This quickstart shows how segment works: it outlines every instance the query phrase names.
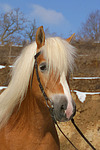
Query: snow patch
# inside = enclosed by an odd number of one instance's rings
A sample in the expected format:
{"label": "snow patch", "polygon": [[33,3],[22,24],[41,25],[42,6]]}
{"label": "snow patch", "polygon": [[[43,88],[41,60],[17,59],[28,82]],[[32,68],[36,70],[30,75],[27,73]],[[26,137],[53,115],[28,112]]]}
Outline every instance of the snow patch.
{"label": "snow patch", "polygon": [[6,67],[2,65],[1,66],[0,64],[0,69],[2,69]]}
{"label": "snow patch", "polygon": [[11,68],[15,66],[10,65],[9,67]]}
{"label": "snow patch", "polygon": [[7,88],[7,86],[0,86],[0,90]]}
{"label": "snow patch", "polygon": [[[0,69],[2,69],[6,67],[7,66],[0,65]],[[9,67],[11,68],[15,66],[11,65]]]}
{"label": "snow patch", "polygon": [[85,80],[90,79],[100,79],[100,77],[73,77],[73,79],[80,79],[78,80],[83,79],[87,79]]}
{"label": "snow patch", "polygon": [[82,92],[75,90],[74,91],[78,97],[79,100],[83,103],[85,101],[86,97],[86,95],[91,95],[100,94],[100,92]]}

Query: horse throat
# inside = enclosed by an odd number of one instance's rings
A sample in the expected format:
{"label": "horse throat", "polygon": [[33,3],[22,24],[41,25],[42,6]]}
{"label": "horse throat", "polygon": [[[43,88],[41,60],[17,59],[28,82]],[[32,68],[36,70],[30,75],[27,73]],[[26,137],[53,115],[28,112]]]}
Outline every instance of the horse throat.
{"label": "horse throat", "polygon": [[44,96],[43,99],[41,96],[41,99],[37,99],[34,95],[34,94],[31,93],[31,89],[28,89],[28,90],[27,94],[25,98],[22,102],[19,108],[19,105],[15,108],[13,113],[9,121],[8,120],[8,124],[11,128],[12,129],[18,129],[20,128],[24,130],[24,128],[29,128],[30,130],[34,130],[35,128],[34,134],[37,131],[42,130],[42,131],[38,133],[45,132],[52,132],[52,129],[56,130],[55,129],[55,128],[52,118],[51,118],[49,110],[45,104]]}

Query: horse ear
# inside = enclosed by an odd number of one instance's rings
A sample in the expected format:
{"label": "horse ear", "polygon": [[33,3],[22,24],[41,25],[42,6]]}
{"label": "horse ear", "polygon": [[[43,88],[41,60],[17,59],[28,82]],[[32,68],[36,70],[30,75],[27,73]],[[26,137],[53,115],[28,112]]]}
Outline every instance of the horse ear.
{"label": "horse ear", "polygon": [[71,36],[72,37],[67,38],[66,41],[70,43],[72,39],[75,34],[74,32]]}
{"label": "horse ear", "polygon": [[36,38],[37,48],[38,49],[44,45],[45,43],[45,34],[43,28],[43,26],[40,26],[37,30],[36,34]]}

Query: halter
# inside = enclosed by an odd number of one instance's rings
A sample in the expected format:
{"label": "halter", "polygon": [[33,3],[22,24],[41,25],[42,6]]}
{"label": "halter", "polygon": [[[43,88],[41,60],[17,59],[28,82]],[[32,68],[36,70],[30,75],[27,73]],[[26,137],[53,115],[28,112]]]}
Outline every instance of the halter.
{"label": "halter", "polygon": [[[39,88],[40,86],[41,92],[43,93],[44,99],[45,97],[47,107],[50,109],[50,108],[54,109],[52,101],[50,100],[46,94],[42,85],[40,79],[38,71],[37,58],[41,53],[41,51],[39,52],[35,55],[35,67],[36,71],[37,79],[39,83]],[[51,107],[50,106],[51,104]]]}
{"label": "halter", "polygon": [[[51,116],[54,122],[57,126],[60,131],[64,136],[70,143],[74,148],[76,150],[78,150],[74,145],[63,132],[59,126],[55,118],[54,110],[54,106],[52,101],[50,100],[45,92],[43,87],[41,83],[38,71],[38,67],[37,60],[38,57],[41,53],[41,51],[40,51],[34,56],[35,60],[35,67],[37,78],[39,85],[41,91],[46,101],[46,104],[49,109],[50,113]],[[94,147],[86,138],[75,123],[74,119],[71,119],[71,121],[76,129],[79,133],[89,145],[93,150],[96,150],[96,148],[94,148]],[[32,86],[33,77],[33,73],[32,72],[31,85]]]}

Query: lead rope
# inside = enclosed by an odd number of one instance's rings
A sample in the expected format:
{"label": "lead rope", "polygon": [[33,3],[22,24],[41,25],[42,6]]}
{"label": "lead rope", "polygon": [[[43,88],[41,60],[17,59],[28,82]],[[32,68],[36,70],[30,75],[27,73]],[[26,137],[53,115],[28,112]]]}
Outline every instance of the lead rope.
{"label": "lead rope", "polygon": [[[34,56],[35,60],[35,67],[36,71],[37,79],[38,80],[40,89],[43,94],[44,98],[45,98],[47,107],[48,107],[52,118],[54,122],[58,128],[59,130],[63,135],[69,142],[74,148],[76,150],[78,150],[74,145],[68,138],[61,129],[58,124],[54,116],[54,110],[53,112],[54,108],[52,102],[48,97],[45,92],[40,80],[38,72],[37,58],[41,53],[41,51],[39,52]],[[96,150],[96,148],[94,148],[94,147],[86,138],[77,126],[74,121],[74,119],[71,119],[71,121],[76,129],[79,133],[89,145],[93,150]],[[33,73],[32,72],[31,85],[32,86],[33,77]]]}
{"label": "lead rope", "polygon": [[57,123],[58,122],[55,123],[59,130],[62,134],[69,142],[73,147],[75,150],[78,150],[76,147],[69,139],[64,133],[61,129]]}
{"label": "lead rope", "polygon": [[80,130],[75,123],[74,119],[71,119],[71,121],[74,126],[78,132],[89,145],[93,150],[97,150],[96,149],[87,139]]}

